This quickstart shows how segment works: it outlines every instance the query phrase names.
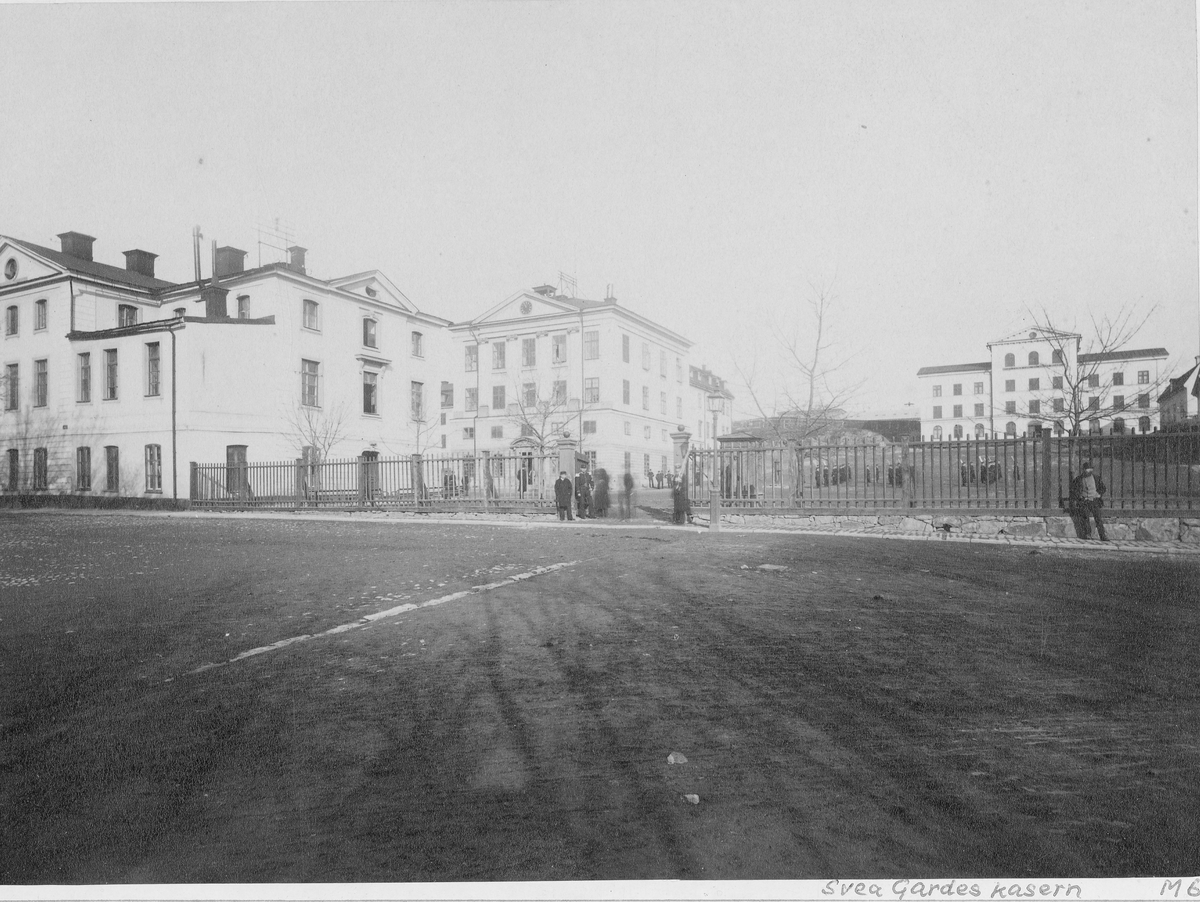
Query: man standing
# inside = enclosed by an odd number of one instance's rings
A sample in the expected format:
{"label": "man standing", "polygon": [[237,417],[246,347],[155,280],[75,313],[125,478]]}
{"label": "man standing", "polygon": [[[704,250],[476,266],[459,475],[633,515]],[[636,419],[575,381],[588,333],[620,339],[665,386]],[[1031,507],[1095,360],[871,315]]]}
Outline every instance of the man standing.
{"label": "man standing", "polygon": [[554,486],[557,512],[560,521],[575,520],[572,512],[573,496],[573,488],[572,483],[565,470],[561,470],[559,477]]}
{"label": "man standing", "polygon": [[632,505],[632,497],[635,479],[627,468],[622,478],[622,490],[619,501],[620,513],[620,519],[625,520],[629,519],[633,516]]}
{"label": "man standing", "polygon": [[1081,473],[1071,483],[1070,494],[1079,527],[1083,534],[1083,539],[1091,539],[1091,525],[1090,520],[1094,517],[1100,541],[1107,541],[1105,529],[1101,514],[1102,498],[1106,491],[1105,483],[1095,474],[1091,462],[1084,462]]}

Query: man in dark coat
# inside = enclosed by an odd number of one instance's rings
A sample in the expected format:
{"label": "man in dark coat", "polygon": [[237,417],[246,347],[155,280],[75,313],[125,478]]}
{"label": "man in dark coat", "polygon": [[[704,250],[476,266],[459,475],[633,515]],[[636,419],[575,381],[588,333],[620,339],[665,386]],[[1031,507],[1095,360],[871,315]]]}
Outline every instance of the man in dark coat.
{"label": "man in dark coat", "polygon": [[1081,474],[1073,479],[1070,486],[1070,498],[1072,510],[1078,529],[1082,534],[1082,538],[1091,539],[1091,518],[1095,520],[1100,541],[1107,541],[1105,529],[1101,514],[1102,498],[1106,491],[1105,485],[1100,477],[1096,475],[1090,462],[1084,462]]}
{"label": "man in dark coat", "polygon": [[691,522],[690,503],[688,496],[686,476],[672,477],[673,513],[673,522],[677,524],[683,524]]}
{"label": "man in dark coat", "polygon": [[575,520],[572,512],[573,496],[573,485],[565,470],[563,470],[554,485],[557,513],[560,521]]}
{"label": "man in dark coat", "polygon": [[622,491],[619,498],[620,516],[622,520],[630,519],[633,515],[632,504],[633,489],[635,480],[630,471],[627,468],[622,478]]}

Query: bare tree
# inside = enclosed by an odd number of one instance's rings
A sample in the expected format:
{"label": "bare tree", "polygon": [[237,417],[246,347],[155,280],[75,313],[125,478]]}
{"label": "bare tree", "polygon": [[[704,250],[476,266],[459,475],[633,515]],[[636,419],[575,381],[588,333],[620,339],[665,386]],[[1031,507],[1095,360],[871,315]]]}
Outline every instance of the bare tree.
{"label": "bare tree", "polygon": [[514,403],[508,404],[507,419],[519,426],[520,436],[528,441],[540,453],[545,453],[554,437],[560,432],[564,422],[563,415],[569,410],[565,383],[559,391],[552,386],[549,390],[539,381],[514,385]]}
{"label": "bare tree", "polygon": [[321,408],[305,405],[297,401],[292,407],[285,409],[283,416],[288,432],[288,436],[294,444],[300,456],[306,457],[314,464],[324,461],[345,436],[346,426],[346,409],[344,403],[328,408]]}
{"label": "bare tree", "polygon": [[[747,366],[734,362],[735,369],[762,424],[771,437],[792,450],[798,474],[811,453],[806,446],[814,439],[840,432],[841,411],[862,385],[862,380],[848,380],[843,376],[853,358],[840,352],[832,334],[831,323],[837,302],[832,282],[827,285],[811,283],[807,317],[788,328],[773,323],[772,331],[776,336],[785,372],[780,386],[770,395],[762,389],[757,357]],[[796,479],[794,490],[797,497],[803,494],[803,479]]]}
{"label": "bare tree", "polygon": [[1063,429],[1071,434],[1080,434],[1088,421],[1094,419],[1116,420],[1126,413],[1136,416],[1149,416],[1169,377],[1166,370],[1144,383],[1116,384],[1102,377],[1111,367],[1113,358],[1128,350],[1155,310],[1154,306],[1143,312],[1129,304],[1112,317],[1090,318],[1090,328],[1085,335],[1073,329],[1064,329],[1044,306],[1035,311],[1027,308],[1032,324],[1052,347],[1052,383],[1043,390],[1039,402],[1041,417],[1062,423]]}

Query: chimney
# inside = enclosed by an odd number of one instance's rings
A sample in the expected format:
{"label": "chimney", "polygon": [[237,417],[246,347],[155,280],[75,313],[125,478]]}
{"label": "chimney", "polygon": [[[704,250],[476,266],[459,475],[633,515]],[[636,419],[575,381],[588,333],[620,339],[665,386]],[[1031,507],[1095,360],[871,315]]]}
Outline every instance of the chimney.
{"label": "chimney", "polygon": [[69,231],[59,234],[63,254],[87,261],[93,261],[92,245],[96,238],[77,232]]}
{"label": "chimney", "polygon": [[123,252],[126,259],[126,267],[127,271],[153,278],[154,274],[155,260],[158,255],[139,249],[135,249]]}
{"label": "chimney", "polygon": [[217,284],[211,284],[201,290],[201,299],[205,305],[205,316],[209,318],[228,318],[227,297],[229,290]]}
{"label": "chimney", "polygon": [[533,290],[537,295],[552,297],[556,291],[556,287],[549,285],[543,285],[534,288]]}
{"label": "chimney", "polygon": [[299,246],[292,246],[287,249],[290,256],[289,268],[302,274],[305,274],[305,255],[307,249]]}
{"label": "chimney", "polygon": [[216,274],[219,278],[244,272],[244,260],[246,252],[230,246],[216,248]]}

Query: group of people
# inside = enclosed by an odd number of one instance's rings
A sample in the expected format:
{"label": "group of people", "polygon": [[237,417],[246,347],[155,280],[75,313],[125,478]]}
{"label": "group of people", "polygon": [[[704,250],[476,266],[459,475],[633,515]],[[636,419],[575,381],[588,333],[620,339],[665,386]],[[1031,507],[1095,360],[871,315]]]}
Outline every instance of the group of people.
{"label": "group of people", "polygon": [[[609,477],[605,469],[599,467],[594,476],[586,469],[580,469],[573,481],[563,469],[554,485],[556,509],[560,520],[607,518],[610,507]],[[671,474],[669,483],[673,493],[673,522],[680,524],[692,522],[686,476]],[[635,481],[633,475],[627,470],[622,477],[619,498],[620,519],[625,520],[633,518],[633,492]],[[657,476],[661,485],[663,474],[658,472]]]}

